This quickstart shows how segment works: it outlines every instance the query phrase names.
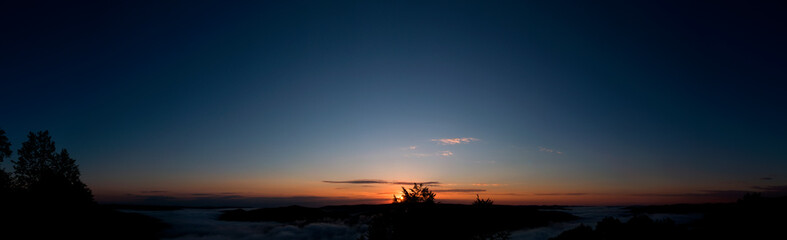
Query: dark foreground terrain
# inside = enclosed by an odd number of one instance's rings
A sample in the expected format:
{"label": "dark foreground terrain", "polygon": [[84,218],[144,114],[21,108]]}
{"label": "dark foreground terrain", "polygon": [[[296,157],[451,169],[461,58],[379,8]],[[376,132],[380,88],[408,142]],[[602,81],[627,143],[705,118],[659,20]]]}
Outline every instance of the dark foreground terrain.
{"label": "dark foreground terrain", "polygon": [[[762,197],[758,194],[748,194],[735,203],[695,204],[685,204],[629,207],[633,216],[625,222],[615,218],[609,217],[598,222],[595,228],[585,225],[566,231],[552,239],[557,240],[588,239],[607,239],[612,240],[625,239],[781,239],[785,237],[783,228],[787,225],[787,197],[771,198]],[[659,213],[671,213],[678,214],[699,213],[703,215],[702,219],[686,224],[677,224],[670,219],[652,219],[646,215]]]}
{"label": "dark foreground terrain", "polygon": [[169,227],[157,219],[139,214],[122,212],[108,207],[97,204],[65,205],[59,204],[36,204],[32,201],[28,203],[13,201],[17,204],[8,204],[12,201],[3,201],[6,205],[0,209],[2,213],[3,222],[2,231],[0,239],[158,239],[160,231]]}
{"label": "dark foreground terrain", "polygon": [[311,208],[295,206],[259,209],[247,211],[239,209],[224,212],[218,219],[228,221],[271,221],[287,223],[302,226],[310,223],[319,222],[339,223],[349,225],[368,224],[368,232],[362,238],[375,239],[477,239],[481,238],[504,239],[512,230],[540,227],[556,222],[563,222],[578,219],[569,213],[557,211],[549,207],[492,205],[484,206],[449,204],[436,204],[432,205],[420,204],[386,204],[378,205],[330,206],[318,208]]}

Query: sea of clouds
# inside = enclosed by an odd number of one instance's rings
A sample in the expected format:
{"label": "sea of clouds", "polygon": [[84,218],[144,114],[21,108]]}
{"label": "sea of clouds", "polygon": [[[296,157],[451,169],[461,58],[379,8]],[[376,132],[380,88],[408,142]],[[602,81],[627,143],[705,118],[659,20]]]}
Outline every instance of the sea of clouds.
{"label": "sea of clouds", "polygon": [[[335,223],[313,223],[300,226],[271,222],[240,222],[220,221],[216,218],[226,209],[184,209],[171,211],[126,211],[145,215],[157,218],[172,226],[163,232],[163,239],[182,240],[235,240],[258,239],[307,239],[324,240],[357,239],[367,230],[365,225],[351,226]],[[555,223],[545,227],[515,231],[511,233],[510,239],[519,240],[545,240],[558,235],[562,232],[576,227],[582,224],[593,226],[604,217],[611,216],[626,222],[631,216],[627,210],[621,207],[574,207],[564,210],[581,218],[575,221],[560,223]],[[670,218],[679,223],[685,223],[702,218],[700,214],[655,214],[650,217],[656,219]]]}
{"label": "sea of clouds", "polygon": [[163,232],[162,239],[181,240],[230,240],[263,239],[302,239],[331,240],[358,239],[361,233],[365,231],[365,226],[349,226],[331,223],[311,223],[301,227],[273,222],[242,222],[220,221],[216,219],[224,209],[185,209],[170,211],[125,211],[128,212],[137,213],[157,218],[172,226]]}

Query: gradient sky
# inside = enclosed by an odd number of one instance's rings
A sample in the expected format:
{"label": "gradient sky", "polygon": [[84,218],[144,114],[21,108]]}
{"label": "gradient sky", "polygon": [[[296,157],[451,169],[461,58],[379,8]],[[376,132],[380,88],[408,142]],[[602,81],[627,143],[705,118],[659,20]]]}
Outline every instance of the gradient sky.
{"label": "gradient sky", "polygon": [[222,3],[215,1],[64,3],[17,3],[0,3],[0,50],[0,128],[6,130],[15,150],[29,131],[49,130],[59,148],[67,148],[80,165],[83,179],[100,201],[219,201],[223,204],[259,204],[311,201],[321,204],[388,201],[404,182],[439,182],[431,186],[445,202],[471,202],[477,193],[506,204],[613,204],[716,201],[736,199],[744,191],[787,192],[787,10],[778,0],[771,3],[627,3],[590,4],[584,1],[536,3],[442,1],[429,3],[419,1],[303,2],[299,1]]}

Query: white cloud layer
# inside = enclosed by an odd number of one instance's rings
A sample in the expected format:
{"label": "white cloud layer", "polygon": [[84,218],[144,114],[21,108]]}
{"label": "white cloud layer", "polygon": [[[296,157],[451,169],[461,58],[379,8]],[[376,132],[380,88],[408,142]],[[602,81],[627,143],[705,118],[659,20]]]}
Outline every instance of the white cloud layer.
{"label": "white cloud layer", "polygon": [[436,142],[437,142],[442,145],[451,145],[458,144],[467,143],[475,141],[479,141],[479,139],[470,137],[465,137],[461,138],[450,138],[434,139],[430,140]]}

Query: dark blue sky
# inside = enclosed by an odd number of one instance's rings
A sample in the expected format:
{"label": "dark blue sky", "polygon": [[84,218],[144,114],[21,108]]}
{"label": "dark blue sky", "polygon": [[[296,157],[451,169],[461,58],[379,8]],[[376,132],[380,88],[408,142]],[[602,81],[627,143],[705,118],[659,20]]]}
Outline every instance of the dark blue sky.
{"label": "dark blue sky", "polygon": [[[510,202],[545,201],[538,194],[576,193],[574,203],[613,201],[600,196],[673,196],[787,185],[787,45],[787,7],[779,2],[697,3],[654,3],[554,1],[548,3],[443,1],[439,2],[245,2],[227,3],[206,1],[158,2],[105,2],[87,3],[1,3],[2,30],[0,60],[0,123],[17,149],[28,131],[50,130],[57,145],[68,149],[81,165],[84,180],[99,197],[156,191],[176,194],[229,192],[261,197],[330,196],[334,186],[324,180],[382,179],[392,181],[441,181],[443,190],[472,189],[513,197]],[[376,198],[381,189],[368,192],[350,187],[346,194],[359,198]],[[453,145],[439,139],[473,139]]]}

